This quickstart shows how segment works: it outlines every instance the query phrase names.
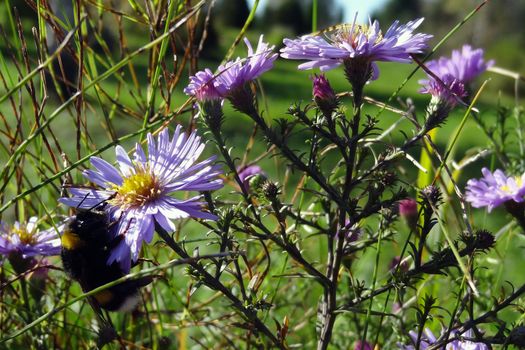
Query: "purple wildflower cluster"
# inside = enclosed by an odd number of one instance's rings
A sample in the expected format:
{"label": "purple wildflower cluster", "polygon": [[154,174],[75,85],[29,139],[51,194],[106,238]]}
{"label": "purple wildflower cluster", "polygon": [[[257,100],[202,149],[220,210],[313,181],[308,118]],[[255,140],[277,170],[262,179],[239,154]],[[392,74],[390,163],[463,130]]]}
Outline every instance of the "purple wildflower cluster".
{"label": "purple wildflower cluster", "polygon": [[254,51],[248,39],[244,39],[246,45],[248,49],[248,57],[245,59],[238,58],[232,61],[229,61],[218,67],[218,73],[215,75],[208,69],[201,71],[190,77],[190,83],[183,91],[188,95],[193,96],[200,102],[208,100],[222,100],[230,97],[237,90],[243,88],[245,84],[257,78],[265,72],[271,69],[278,55],[273,52],[274,47],[263,41],[263,35],[261,35],[258,44],[257,49]]}
{"label": "purple wildflower cluster", "polygon": [[422,53],[427,47],[427,42],[433,35],[413,33],[422,22],[423,18],[400,25],[398,21],[394,22],[387,31],[383,34],[377,21],[370,22],[368,26],[357,25],[354,20],[353,25],[339,27],[335,32],[323,35],[306,35],[296,39],[284,39],[284,47],[281,51],[281,56],[288,59],[309,61],[297,67],[302,70],[319,68],[323,71],[331,70],[344,63],[346,65],[355,60],[364,61],[365,65],[371,69],[371,80],[377,79],[379,71],[375,61],[385,61],[407,63],[411,62],[411,54]]}
{"label": "purple wildflower cluster", "polygon": [[474,49],[469,45],[464,45],[461,50],[453,50],[451,57],[442,57],[438,59],[427,62],[426,66],[432,74],[428,74],[428,79],[420,80],[420,84],[423,86],[420,92],[430,94],[440,100],[445,101],[451,109],[457,104],[458,100],[467,96],[467,86],[476,78],[488,68],[494,64],[494,60],[484,61],[484,53],[482,49]]}
{"label": "purple wildflower cluster", "polygon": [[[486,344],[478,342],[474,342],[467,340],[454,340],[445,346],[447,350],[488,350],[489,348]],[[427,327],[423,332],[418,349],[424,350],[432,345],[438,341],[436,337]],[[415,346],[418,338],[418,334],[414,331],[410,331],[409,335],[412,341],[412,345],[408,345],[398,344],[398,348],[402,350],[414,350],[417,348]],[[467,338],[472,338],[473,334],[472,330],[468,330],[460,336]],[[456,337],[456,332],[451,332],[449,337],[452,338]]]}
{"label": "purple wildflower cluster", "polygon": [[478,180],[474,179],[470,179],[467,183],[466,190],[466,200],[472,204],[475,208],[486,207],[489,212],[494,208],[508,201],[512,201],[520,203],[524,201],[525,189],[525,174],[518,176],[508,176],[502,171],[498,169],[492,173],[486,168],[482,169],[483,178]]}
{"label": "purple wildflower cluster", "polygon": [[[32,217],[25,223],[16,221],[13,226],[9,226],[4,222],[0,222],[0,256],[8,259],[16,273],[22,273],[35,266],[38,262],[37,258],[40,257],[60,255],[61,249],[61,242],[57,232],[63,231],[64,226],[63,224],[56,228],[51,228],[44,230],[39,230],[37,217]],[[0,265],[2,265],[4,259],[0,259]]]}
{"label": "purple wildflower cluster", "polygon": [[196,162],[205,147],[196,131],[186,135],[179,124],[170,140],[168,129],[162,130],[156,139],[148,133],[148,156],[143,150],[140,144],[136,144],[133,161],[121,146],[116,146],[116,154],[118,169],[101,158],[92,157],[91,162],[95,170],[86,170],[83,174],[87,179],[101,187],[102,189],[70,188],[71,198],[60,198],[61,203],[78,208],[92,208],[106,202],[111,218],[118,223],[114,227],[114,235],[121,235],[125,238],[111,253],[108,264],[117,261],[125,271],[129,271],[131,260],[136,261],[138,257],[143,241],[151,242],[156,223],[169,232],[177,230],[172,220],[190,217],[215,220],[216,216],[204,210],[205,206],[198,195],[187,199],[177,199],[173,195],[182,191],[209,191],[221,188],[224,184],[219,177],[221,170],[219,166],[213,164],[217,157],[212,157],[200,162]]}
{"label": "purple wildflower cluster", "polygon": [[[14,254],[19,255],[24,259],[39,256],[45,256],[60,255],[61,247],[60,239],[54,227],[46,230],[39,230],[37,225],[38,217],[31,217],[27,223],[15,222],[11,228],[4,222],[0,223],[0,254],[7,257],[11,256]],[[61,230],[61,227],[57,229]]]}

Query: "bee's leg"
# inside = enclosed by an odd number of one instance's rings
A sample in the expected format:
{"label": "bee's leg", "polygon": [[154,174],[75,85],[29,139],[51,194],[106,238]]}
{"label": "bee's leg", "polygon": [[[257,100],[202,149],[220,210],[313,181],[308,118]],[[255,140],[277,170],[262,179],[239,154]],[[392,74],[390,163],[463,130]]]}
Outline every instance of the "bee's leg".
{"label": "bee's leg", "polygon": [[108,249],[111,250],[113,249],[125,239],[124,235],[120,234],[119,234],[110,241],[108,245]]}
{"label": "bee's leg", "polygon": [[116,339],[120,338],[113,325],[110,318],[109,314],[104,315],[101,309],[98,304],[93,298],[89,297],[88,300],[90,305],[94,311],[99,325],[97,344],[97,347],[101,349],[105,345],[111,342]]}

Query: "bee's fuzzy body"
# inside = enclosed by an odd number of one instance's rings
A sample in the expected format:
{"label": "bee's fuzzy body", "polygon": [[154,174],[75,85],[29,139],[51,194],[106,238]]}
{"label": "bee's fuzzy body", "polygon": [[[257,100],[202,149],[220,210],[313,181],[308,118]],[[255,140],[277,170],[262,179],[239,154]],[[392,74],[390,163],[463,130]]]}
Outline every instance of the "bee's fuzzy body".
{"label": "bee's fuzzy body", "polygon": [[[107,263],[111,250],[123,239],[111,237],[109,220],[107,212],[96,210],[78,210],[76,217],[68,224],[62,238],[62,251],[61,255],[64,268],[69,275],[80,283],[83,291],[87,292],[124,276],[125,274],[116,261],[109,266]],[[141,278],[123,282],[93,295],[92,300],[100,307],[109,311],[129,311],[134,309],[139,299],[139,288],[151,282],[151,278]]]}

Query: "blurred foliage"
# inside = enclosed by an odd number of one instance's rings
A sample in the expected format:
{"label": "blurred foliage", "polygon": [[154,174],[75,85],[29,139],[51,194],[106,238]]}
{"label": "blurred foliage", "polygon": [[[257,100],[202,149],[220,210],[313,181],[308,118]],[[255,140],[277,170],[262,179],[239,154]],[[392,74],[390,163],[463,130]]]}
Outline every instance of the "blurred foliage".
{"label": "blurred foliage", "polygon": [[222,0],[217,3],[217,5],[220,9],[215,16],[222,25],[235,28],[242,28],[250,12],[250,10],[246,0]]}
{"label": "blurred foliage", "polygon": [[[293,35],[298,35],[308,33],[312,31],[312,0],[275,0],[268,3],[264,13],[261,17],[258,23],[259,27],[280,26],[292,31]],[[343,17],[342,8],[337,4],[335,0],[323,0],[318,2],[318,28],[321,29],[341,22]]]}

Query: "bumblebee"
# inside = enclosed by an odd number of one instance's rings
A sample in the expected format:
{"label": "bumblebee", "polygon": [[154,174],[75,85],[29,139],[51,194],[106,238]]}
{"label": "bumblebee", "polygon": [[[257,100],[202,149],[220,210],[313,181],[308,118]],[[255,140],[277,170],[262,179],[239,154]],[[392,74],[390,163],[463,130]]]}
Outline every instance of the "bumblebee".
{"label": "bumblebee", "polygon": [[[112,224],[106,211],[94,209],[85,210],[77,209],[77,214],[67,225],[61,238],[62,246],[61,257],[65,271],[74,279],[78,281],[83,291],[87,292],[105,284],[109,283],[126,275],[117,262],[108,265],[107,263],[111,250],[122,240],[123,236],[112,237],[110,230]],[[122,282],[93,295],[90,301],[91,305],[110,311],[132,311],[136,306],[139,300],[139,288],[149,284],[152,280],[151,276]]]}

